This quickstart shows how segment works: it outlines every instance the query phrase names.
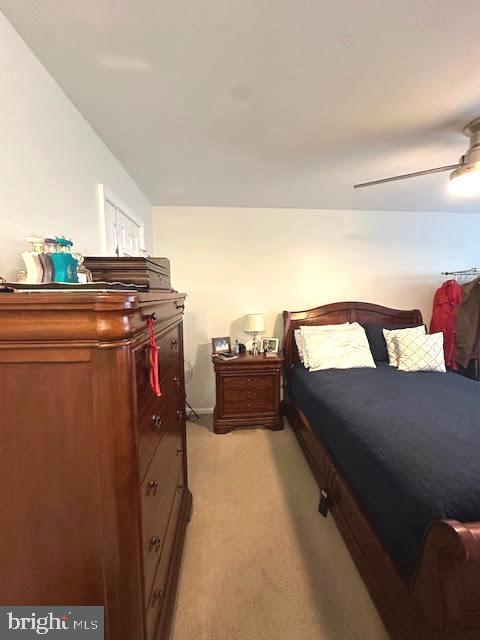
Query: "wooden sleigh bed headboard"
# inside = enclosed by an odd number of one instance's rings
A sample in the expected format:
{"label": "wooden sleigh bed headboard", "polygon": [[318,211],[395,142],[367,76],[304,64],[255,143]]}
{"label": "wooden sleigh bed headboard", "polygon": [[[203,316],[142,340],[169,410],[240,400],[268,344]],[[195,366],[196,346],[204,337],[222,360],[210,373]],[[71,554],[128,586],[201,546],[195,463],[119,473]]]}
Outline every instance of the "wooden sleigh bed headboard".
{"label": "wooden sleigh bed headboard", "polygon": [[284,325],[283,352],[284,358],[284,371],[287,372],[292,365],[300,361],[294,337],[294,330],[302,325],[315,325],[338,324],[346,322],[372,322],[384,325],[402,325],[409,326],[423,324],[421,312],[417,309],[411,310],[398,310],[363,302],[339,302],[320,306],[308,310],[298,311],[283,311]]}

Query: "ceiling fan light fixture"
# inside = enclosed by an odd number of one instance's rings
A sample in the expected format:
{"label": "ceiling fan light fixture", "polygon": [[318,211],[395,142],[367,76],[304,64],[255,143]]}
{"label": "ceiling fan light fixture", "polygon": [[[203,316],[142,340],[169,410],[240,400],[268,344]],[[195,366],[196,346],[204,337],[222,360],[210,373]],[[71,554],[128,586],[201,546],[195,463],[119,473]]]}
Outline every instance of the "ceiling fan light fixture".
{"label": "ceiling fan light fixture", "polygon": [[469,164],[465,164],[461,165],[450,174],[450,178],[448,186],[448,192],[452,195],[458,197],[473,197],[480,194],[480,161]]}
{"label": "ceiling fan light fixture", "polygon": [[467,151],[460,159],[458,163],[453,165],[446,165],[425,170],[404,174],[389,177],[356,184],[353,189],[357,189],[402,180],[449,171],[450,177],[448,188],[449,193],[456,197],[471,197],[480,196],[480,117],[477,117],[465,126],[463,130],[464,134],[470,138],[470,143]]}

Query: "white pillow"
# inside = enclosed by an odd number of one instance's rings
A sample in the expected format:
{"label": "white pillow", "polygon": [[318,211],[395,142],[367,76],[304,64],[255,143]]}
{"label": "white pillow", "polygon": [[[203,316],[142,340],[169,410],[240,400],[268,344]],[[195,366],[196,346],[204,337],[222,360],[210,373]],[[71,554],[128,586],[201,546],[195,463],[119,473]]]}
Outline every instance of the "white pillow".
{"label": "white pillow", "polygon": [[443,339],[443,332],[427,335],[417,334],[412,336],[408,342],[400,343],[397,338],[398,346],[398,370],[403,371],[427,371],[446,372],[444,356]]}
{"label": "white pillow", "polygon": [[301,331],[299,328],[294,330],[294,336],[299,356],[301,362],[304,363],[304,354],[303,341],[301,335]]}
{"label": "white pillow", "polygon": [[[329,325],[303,325],[298,328],[294,333],[300,358],[305,367],[308,368],[309,367],[308,356],[304,347],[304,340],[302,334],[302,330],[307,329],[312,333],[318,333],[328,331],[332,331],[341,330],[351,325],[348,321],[344,323]],[[297,336],[297,331],[299,332],[298,337]]]}
{"label": "white pillow", "polygon": [[386,342],[389,364],[396,367],[398,366],[398,349],[408,342],[412,336],[419,335],[426,335],[425,325],[420,326],[402,329],[392,329],[394,330],[383,329],[383,334]]}
{"label": "white pillow", "polygon": [[310,371],[330,369],[365,368],[376,368],[364,329],[357,323],[353,323],[344,329],[319,332],[309,331],[308,327],[302,330],[302,335],[304,346],[304,350],[308,357]]}

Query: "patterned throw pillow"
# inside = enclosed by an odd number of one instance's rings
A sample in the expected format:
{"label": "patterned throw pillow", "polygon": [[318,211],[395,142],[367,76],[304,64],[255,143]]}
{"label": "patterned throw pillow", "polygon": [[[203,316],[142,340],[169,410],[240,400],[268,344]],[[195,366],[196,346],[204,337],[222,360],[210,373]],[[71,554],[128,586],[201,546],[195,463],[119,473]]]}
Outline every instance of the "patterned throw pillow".
{"label": "patterned throw pillow", "polygon": [[414,323],[409,325],[404,324],[380,324],[370,321],[367,321],[360,324],[365,330],[372,354],[375,361],[389,361],[386,342],[383,332],[383,328],[388,330],[412,328],[420,325]]}
{"label": "patterned throw pillow", "polygon": [[403,371],[427,371],[446,372],[444,356],[443,341],[443,333],[434,333],[436,334],[424,335],[418,334],[411,337],[408,342],[402,343],[397,338],[398,354],[398,370]]}
{"label": "patterned throw pillow", "polygon": [[417,327],[391,330],[383,329],[383,334],[385,338],[387,348],[389,364],[396,367],[398,366],[398,349],[409,342],[410,338],[416,335],[426,335],[425,325],[422,325]]}

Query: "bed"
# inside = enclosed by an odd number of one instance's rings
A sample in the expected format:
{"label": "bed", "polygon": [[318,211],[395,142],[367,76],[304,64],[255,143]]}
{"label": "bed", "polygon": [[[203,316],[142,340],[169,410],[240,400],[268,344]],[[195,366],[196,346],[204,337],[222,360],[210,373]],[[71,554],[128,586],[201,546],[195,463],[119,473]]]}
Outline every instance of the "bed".
{"label": "bed", "polygon": [[323,496],[321,506],[331,511],[392,639],[480,639],[480,460],[480,389],[478,383],[452,373],[400,372],[385,363],[378,363],[377,369],[356,369],[309,372],[300,364],[293,331],[301,325],[319,325],[347,322],[372,322],[382,325],[410,326],[422,323],[420,311],[400,311],[365,303],[347,303],[330,304],[306,311],[284,312],[284,409],[311,467]]}

